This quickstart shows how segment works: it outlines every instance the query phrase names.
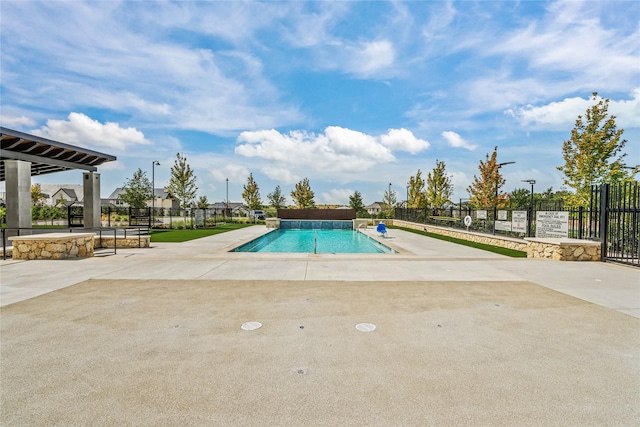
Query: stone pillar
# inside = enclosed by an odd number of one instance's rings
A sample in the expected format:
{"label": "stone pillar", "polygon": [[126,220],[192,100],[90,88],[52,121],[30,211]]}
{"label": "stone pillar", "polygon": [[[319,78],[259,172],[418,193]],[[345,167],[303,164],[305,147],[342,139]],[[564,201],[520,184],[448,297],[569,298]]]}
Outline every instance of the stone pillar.
{"label": "stone pillar", "polygon": [[[5,168],[6,204],[6,218],[7,228],[32,228],[31,197],[31,163],[26,161],[16,160],[4,160]],[[18,233],[23,235],[32,233],[27,230],[22,230]],[[14,232],[8,231],[8,235],[15,235],[19,232]]]}
{"label": "stone pillar", "polygon": [[101,215],[100,192],[100,174],[92,172],[83,172],[83,212],[84,228],[97,228],[101,226]]}

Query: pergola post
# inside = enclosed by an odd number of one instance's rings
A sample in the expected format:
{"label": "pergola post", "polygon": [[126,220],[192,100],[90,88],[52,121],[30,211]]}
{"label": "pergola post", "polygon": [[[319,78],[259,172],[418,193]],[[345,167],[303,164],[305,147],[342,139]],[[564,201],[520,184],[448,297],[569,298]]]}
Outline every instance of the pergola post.
{"label": "pergola post", "polygon": [[[6,223],[8,229],[14,228],[26,228],[30,229],[32,227],[31,198],[31,162],[16,160],[3,160],[5,168],[6,202]],[[22,230],[18,234],[30,234],[30,230]],[[17,235],[18,232],[8,230],[8,235]]]}
{"label": "pergola post", "polygon": [[101,214],[100,191],[100,174],[92,172],[83,172],[83,216],[84,228],[99,228],[101,225]]}

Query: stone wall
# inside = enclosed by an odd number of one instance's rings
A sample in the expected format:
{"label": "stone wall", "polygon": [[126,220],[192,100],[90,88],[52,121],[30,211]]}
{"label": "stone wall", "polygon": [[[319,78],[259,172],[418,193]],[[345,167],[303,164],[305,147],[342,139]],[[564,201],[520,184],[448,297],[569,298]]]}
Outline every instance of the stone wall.
{"label": "stone wall", "polygon": [[599,242],[575,239],[548,239],[527,238],[523,240],[505,236],[495,235],[489,235],[463,230],[409,222],[400,220],[387,220],[387,224],[443,235],[459,239],[527,252],[527,258],[537,258],[566,261],[601,261],[601,246]]}
{"label": "stone wall", "polygon": [[94,235],[85,233],[69,234],[59,235],[62,233],[56,233],[55,237],[51,234],[36,236],[16,236],[11,238],[13,247],[12,250],[12,259],[17,260],[53,259],[56,260],[61,259],[90,257],[94,256]]}
{"label": "stone wall", "polygon": [[[117,236],[116,238],[115,247],[120,248],[137,248],[141,247],[146,248],[150,247],[150,235],[145,235],[143,236],[127,236],[129,237]],[[95,248],[105,248],[114,247],[114,237],[108,237],[104,236],[100,237],[96,236],[95,239]]]}

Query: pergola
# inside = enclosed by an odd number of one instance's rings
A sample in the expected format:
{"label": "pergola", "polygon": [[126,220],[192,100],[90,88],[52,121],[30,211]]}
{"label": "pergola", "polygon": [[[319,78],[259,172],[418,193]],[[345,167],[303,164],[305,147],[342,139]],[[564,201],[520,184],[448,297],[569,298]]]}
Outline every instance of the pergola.
{"label": "pergola", "polygon": [[6,128],[0,126],[0,182],[5,182],[6,189],[7,223],[7,228],[31,228],[31,176],[79,169],[83,171],[84,207],[84,224],[86,228],[100,227],[100,176],[96,172],[98,166],[106,162],[115,161],[117,157]]}

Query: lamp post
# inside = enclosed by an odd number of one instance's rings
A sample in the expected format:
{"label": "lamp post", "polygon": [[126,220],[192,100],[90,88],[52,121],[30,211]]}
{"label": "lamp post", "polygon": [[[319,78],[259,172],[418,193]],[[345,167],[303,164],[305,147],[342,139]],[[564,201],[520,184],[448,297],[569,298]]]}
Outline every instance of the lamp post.
{"label": "lamp post", "polygon": [[152,202],[151,223],[151,227],[153,227],[155,223],[155,166],[159,166],[160,165],[159,161],[156,160],[152,162]]}
{"label": "lamp post", "polygon": [[531,226],[533,218],[534,208],[534,185],[536,182],[536,180],[529,179],[531,180],[522,180],[522,182],[526,182],[530,184],[531,184],[531,193],[529,209],[528,227],[527,236],[531,238]]}
{"label": "lamp post", "polygon": [[503,166],[511,164],[513,164],[516,162],[502,162],[504,163],[499,163],[497,166],[498,173],[496,177],[496,190],[495,194],[494,213],[493,235],[494,234],[496,233],[497,211],[498,198],[499,182],[499,169]]}
{"label": "lamp post", "polygon": [[226,219],[226,215],[229,208],[229,204],[228,187],[229,180],[230,179],[226,178],[226,192],[225,209],[225,217]]}
{"label": "lamp post", "polygon": [[392,184],[390,183],[389,182],[388,199],[389,209],[388,213],[390,217],[391,214],[391,188]]}
{"label": "lamp post", "polygon": [[409,209],[408,208],[409,196],[409,191],[410,187],[408,184],[406,187],[406,201],[405,208]]}

